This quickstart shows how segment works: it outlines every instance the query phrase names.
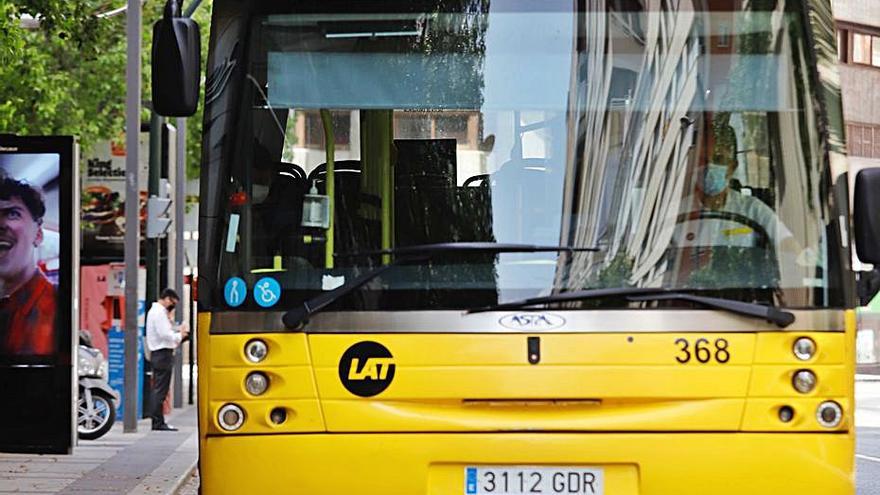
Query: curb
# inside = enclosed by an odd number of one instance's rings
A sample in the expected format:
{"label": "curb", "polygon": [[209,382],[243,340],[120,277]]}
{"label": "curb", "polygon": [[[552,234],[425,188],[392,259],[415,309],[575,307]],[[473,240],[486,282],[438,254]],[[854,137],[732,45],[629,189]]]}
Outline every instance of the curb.
{"label": "curb", "polygon": [[198,458],[196,458],[186,470],[176,479],[175,479],[170,488],[167,492],[167,495],[176,495],[178,492],[185,484],[189,478],[198,467]]}
{"label": "curb", "polygon": [[880,375],[868,374],[856,374],[855,378],[857,382],[880,382]]}

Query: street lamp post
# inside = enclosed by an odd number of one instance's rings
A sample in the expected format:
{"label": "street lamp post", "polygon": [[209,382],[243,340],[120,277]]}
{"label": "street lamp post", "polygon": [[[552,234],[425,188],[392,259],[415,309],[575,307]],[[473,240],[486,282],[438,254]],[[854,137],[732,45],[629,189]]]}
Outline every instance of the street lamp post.
{"label": "street lamp post", "polygon": [[137,385],[139,377],[137,372],[138,314],[138,287],[140,211],[138,178],[141,86],[141,0],[128,0],[126,27],[127,33],[126,98],[126,181],[124,250],[125,270],[124,374],[124,432],[132,433],[137,431]]}

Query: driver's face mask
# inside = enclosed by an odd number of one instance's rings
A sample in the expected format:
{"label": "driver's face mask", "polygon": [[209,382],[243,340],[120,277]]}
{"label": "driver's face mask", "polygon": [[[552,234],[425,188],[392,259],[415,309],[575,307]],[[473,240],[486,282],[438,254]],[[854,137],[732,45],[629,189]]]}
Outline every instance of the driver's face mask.
{"label": "driver's face mask", "polygon": [[714,163],[710,163],[706,169],[703,180],[702,189],[704,193],[710,196],[714,196],[720,194],[725,188],[727,184],[727,167],[724,165]]}

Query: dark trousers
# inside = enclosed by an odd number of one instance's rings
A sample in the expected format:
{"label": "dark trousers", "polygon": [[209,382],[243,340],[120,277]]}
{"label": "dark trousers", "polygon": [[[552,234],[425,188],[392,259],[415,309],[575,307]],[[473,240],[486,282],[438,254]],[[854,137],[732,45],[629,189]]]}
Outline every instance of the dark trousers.
{"label": "dark trousers", "polygon": [[163,403],[168,393],[171,381],[174,364],[173,349],[159,349],[151,352],[150,361],[153,370],[152,383],[151,414],[153,427],[164,425],[165,423],[163,412]]}

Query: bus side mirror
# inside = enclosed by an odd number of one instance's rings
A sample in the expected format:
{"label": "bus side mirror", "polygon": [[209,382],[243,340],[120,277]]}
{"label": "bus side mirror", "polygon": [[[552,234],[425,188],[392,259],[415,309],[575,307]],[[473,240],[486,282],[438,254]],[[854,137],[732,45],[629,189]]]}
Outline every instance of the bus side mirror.
{"label": "bus side mirror", "polygon": [[163,18],[154,24],[152,48],[152,98],[153,110],[161,116],[188,117],[194,114],[198,105],[200,74],[200,36],[198,24],[193,19],[181,17],[180,6],[177,0],[167,0]]}
{"label": "bus side mirror", "polygon": [[880,265],[880,168],[862,169],[856,176],[854,198],[854,230],[857,255],[862,262]]}

